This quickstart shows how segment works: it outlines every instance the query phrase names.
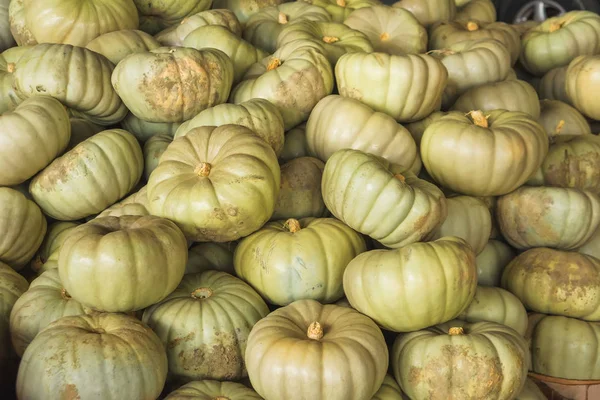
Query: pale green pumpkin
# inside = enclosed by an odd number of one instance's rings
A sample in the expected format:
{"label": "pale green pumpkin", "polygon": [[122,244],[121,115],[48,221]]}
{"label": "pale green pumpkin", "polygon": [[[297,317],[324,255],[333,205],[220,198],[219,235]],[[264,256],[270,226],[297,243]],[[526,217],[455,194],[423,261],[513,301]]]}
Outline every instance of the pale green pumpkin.
{"label": "pale green pumpkin", "polygon": [[587,242],[585,242],[582,246],[577,249],[578,252],[592,256],[600,259],[600,229],[598,229]]}
{"label": "pale green pumpkin", "polygon": [[16,63],[21,57],[24,54],[29,50],[35,46],[31,45],[24,45],[22,46],[18,46],[12,47],[3,51],[1,55],[3,56],[8,63]]}
{"label": "pale green pumpkin", "polygon": [[185,18],[179,23],[167,28],[155,35],[155,39],[164,46],[182,46],[185,38],[193,31],[200,27],[210,25],[217,25],[226,27],[237,36],[241,36],[242,30],[241,26],[235,15],[231,10],[225,9],[214,9],[200,12]]}
{"label": "pale green pumpkin", "polygon": [[157,166],[159,162],[160,158],[168,146],[172,141],[173,137],[167,134],[162,134],[153,136],[145,142],[143,149],[144,159],[144,177],[147,182],[151,173]]}
{"label": "pale green pumpkin", "polygon": [[458,20],[474,20],[489,23],[496,22],[497,17],[496,6],[492,0],[471,0],[458,8],[456,18]]}
{"label": "pale green pumpkin", "polygon": [[0,367],[6,375],[9,375],[8,366],[8,361],[12,358],[14,351],[11,345],[10,339],[9,320],[12,310],[16,301],[27,291],[29,284],[26,279],[7,265],[0,261]]}
{"label": "pale green pumpkin", "polygon": [[380,0],[302,0],[314,5],[324,8],[331,16],[332,22],[342,23],[354,10],[381,4]]}
{"label": "pale green pumpkin", "polygon": [[379,389],[375,394],[371,400],[410,400],[401,390],[398,384],[391,375],[387,374],[384,379],[383,383]]}
{"label": "pale green pumpkin", "polygon": [[280,163],[285,163],[297,158],[304,157],[309,155],[308,146],[306,136],[306,124],[301,124],[290,130],[285,133],[285,137],[284,146],[279,157]]}
{"label": "pale green pumpkin", "polygon": [[134,53],[146,52],[157,48],[162,45],[150,35],[140,30],[132,30],[120,30],[103,34],[88,43],[85,47],[95,52],[103,55],[116,65],[124,58],[128,55]]}
{"label": "pale green pumpkin", "polygon": [[60,248],[72,229],[80,225],[80,222],[54,222],[48,226],[44,239],[34,258],[31,263],[31,268],[34,272],[38,272],[51,256],[57,257],[57,252]]}
{"label": "pale green pumpkin", "polygon": [[9,48],[13,47],[16,44],[14,39],[10,30],[9,15],[9,8],[10,0],[0,0],[0,52],[2,52]]}
{"label": "pale green pumpkin", "polygon": [[162,30],[178,23],[185,18],[209,9],[212,2],[209,0],[200,0],[188,1],[180,0],[176,1],[158,0],[133,0],[139,12],[140,18],[140,29],[145,31],[151,34],[155,34]]}
{"label": "pale green pumpkin", "polygon": [[144,142],[154,135],[163,134],[168,134],[173,136],[182,123],[165,123],[145,121],[137,117],[131,112],[121,121],[122,128],[133,134],[139,142]]}
{"label": "pale green pumpkin", "polygon": [[566,92],[566,74],[568,66],[555,68],[547,72],[536,85],[536,89],[540,99],[558,100],[566,103],[570,105],[573,105]]}
{"label": "pale green pumpkin", "polygon": [[213,380],[200,380],[190,382],[169,393],[164,399],[167,400],[189,400],[190,398],[203,400],[216,399],[241,400],[264,400],[255,391],[240,383],[227,381],[221,382]]}
{"label": "pale green pumpkin", "polygon": [[237,244],[236,242],[216,243],[207,242],[203,243],[197,243],[191,246],[188,251],[188,261],[186,267],[185,274],[201,273],[207,270],[215,270],[225,272],[234,275],[235,273],[233,258],[233,253]]}
{"label": "pale green pumpkin", "polygon": [[143,186],[142,188],[119,202],[114,204],[103,211],[97,217],[115,216],[116,217],[124,215],[132,215],[145,216],[149,215],[148,206],[147,187]]}
{"label": "pale green pumpkin", "polygon": [[477,255],[476,261],[478,273],[478,285],[483,286],[500,286],[502,274],[506,266],[516,255],[514,249],[505,243],[499,240],[489,240],[482,252]]}
{"label": "pale green pumpkin", "polygon": [[88,120],[83,118],[75,117],[70,117],[71,133],[71,137],[68,145],[66,150],[70,150],[80,143],[105,129],[103,126],[95,124]]}
{"label": "pale green pumpkin", "polygon": [[[600,71],[600,55],[591,55],[587,56],[580,56],[571,61],[567,69],[565,77],[565,85],[566,93],[570,103],[589,119],[600,120],[600,108],[596,103],[595,98],[595,94],[600,86],[600,80],[598,77],[598,71]],[[600,16],[598,20],[600,25]],[[600,46],[599,42],[596,46]]]}
{"label": "pale green pumpkin", "polygon": [[456,16],[456,6],[454,1],[442,0],[401,0],[394,3],[392,7],[407,9],[405,10],[410,11],[423,26],[428,27],[437,22],[454,20]]}
{"label": "pale green pumpkin", "polygon": [[11,32],[18,46],[36,45],[37,43],[32,33],[27,27],[25,17],[25,9],[24,4],[25,0],[11,0],[9,6],[9,23]]}
{"label": "pale green pumpkin", "polygon": [[556,100],[547,100],[540,100],[540,115],[538,122],[543,126],[552,142],[556,140],[556,136],[563,135],[581,135],[592,134],[591,129],[589,124],[583,115],[575,108],[563,102]]}

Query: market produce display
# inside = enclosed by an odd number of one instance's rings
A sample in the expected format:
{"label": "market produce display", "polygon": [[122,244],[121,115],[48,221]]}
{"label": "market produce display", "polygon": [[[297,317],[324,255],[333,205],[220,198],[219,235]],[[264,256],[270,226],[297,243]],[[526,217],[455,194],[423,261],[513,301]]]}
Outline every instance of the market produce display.
{"label": "market produce display", "polygon": [[492,0],[401,0],[389,6],[378,0],[0,0],[0,398],[14,400],[545,400],[549,389],[543,382],[573,386],[600,385],[600,91],[600,15],[590,11],[571,11],[544,21],[515,24],[500,21]]}

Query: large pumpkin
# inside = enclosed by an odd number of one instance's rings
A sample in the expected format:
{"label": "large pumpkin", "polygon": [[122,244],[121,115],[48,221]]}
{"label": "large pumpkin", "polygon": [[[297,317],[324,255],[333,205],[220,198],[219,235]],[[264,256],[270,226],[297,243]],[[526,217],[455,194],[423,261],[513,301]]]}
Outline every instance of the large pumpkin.
{"label": "large pumpkin", "polygon": [[356,150],[342,149],[334,153],[326,163],[322,180],[322,194],[326,206],[332,214],[352,228],[371,237],[387,247],[397,248],[423,239],[443,222],[447,215],[446,200],[441,190],[431,183],[418,178],[398,165],[392,164],[379,157]]}
{"label": "large pumpkin", "polygon": [[209,9],[212,3],[212,0],[176,1],[152,0],[133,0],[140,16],[140,28],[145,31],[153,35],[157,33],[161,30],[181,22],[184,18]]}
{"label": "large pumpkin", "polygon": [[566,73],[565,82],[566,93],[571,104],[586,116],[592,119],[600,120],[600,106],[595,100],[595,95],[600,88],[600,55],[589,56],[580,56],[574,59],[569,65]]}
{"label": "large pumpkin", "polygon": [[429,243],[414,243],[399,249],[391,250],[374,250],[363,253],[352,260],[345,270],[343,280],[345,294],[351,305],[360,312],[372,318],[382,327],[397,332],[410,332],[448,321],[460,315],[470,304],[475,294],[477,283],[475,255],[468,244],[462,239],[455,237],[445,237]]}
{"label": "large pumpkin", "polygon": [[133,189],[140,179],[144,166],[142,150],[133,135],[123,130],[113,129],[96,134],[55,160],[32,180],[29,187],[33,197],[46,214],[56,219],[66,221],[80,219],[100,212],[126,195]]}
{"label": "large pumpkin", "polygon": [[543,126],[552,142],[561,138],[556,138],[556,136],[573,135],[580,135],[591,134],[591,127],[583,115],[575,108],[565,103],[558,100],[552,100],[546,99],[540,101],[540,115],[538,122]]}
{"label": "large pumpkin", "polygon": [[190,382],[169,393],[164,399],[165,400],[213,399],[224,400],[264,400],[255,391],[240,383],[227,381],[221,382],[213,380],[202,380]]}
{"label": "large pumpkin", "polygon": [[219,25],[225,27],[238,36],[241,36],[242,30],[241,26],[235,15],[231,10],[225,9],[214,9],[200,12],[185,18],[179,23],[171,26],[165,29],[154,36],[156,40],[164,46],[182,46],[185,38],[193,31],[200,27],[210,25]]}
{"label": "large pumpkin", "polygon": [[58,155],[64,151],[68,144],[71,136],[71,126],[66,108],[57,100],[48,96],[34,96],[24,101],[12,112],[8,112],[0,115],[0,185],[7,186],[19,184],[30,178],[49,164]]}
{"label": "large pumpkin", "polygon": [[88,43],[85,47],[95,52],[103,55],[116,65],[124,58],[128,55],[134,53],[146,52],[157,48],[161,46],[159,42],[150,35],[142,31],[132,29],[130,30],[121,30],[103,34]]}
{"label": "large pumpkin", "polygon": [[185,275],[178,287],[164,299],[145,310],[142,320],[154,330],[167,350],[170,377],[186,381],[204,379],[229,380],[239,380],[247,375],[244,357],[249,333],[256,322],[265,317],[269,312],[268,307],[259,295],[248,285],[239,279],[220,271],[204,271],[206,272]]}
{"label": "large pumpkin", "polygon": [[424,118],[440,107],[443,93],[448,77],[448,72],[442,63],[434,57],[427,55],[391,55],[383,53],[370,53],[359,52],[345,54],[340,58],[335,67],[335,75],[340,95],[358,100],[377,111],[386,113],[400,122],[410,122],[419,120]]}
{"label": "large pumpkin", "polygon": [[273,312],[256,324],[249,335],[246,356],[246,363],[252,387],[266,400],[302,400],[306,399],[323,400],[357,400],[370,399],[380,387],[388,368],[388,351],[382,332],[371,319],[350,308],[333,305],[323,305],[313,300],[300,300]]}
{"label": "large pumpkin", "polygon": [[483,286],[500,286],[502,274],[506,266],[516,255],[514,249],[502,241],[498,240],[489,240],[482,252],[477,255],[476,261],[478,273],[478,285]]}
{"label": "large pumpkin", "polygon": [[243,239],[237,247],[234,256],[234,264],[237,275],[255,288],[269,303],[277,305],[287,305],[297,300],[312,299],[325,303],[331,303],[340,299],[344,294],[342,283],[343,274],[349,262],[355,257],[367,249],[363,237],[341,222],[332,218],[306,218],[301,220],[291,219],[269,223],[259,231]]}
{"label": "large pumpkin", "polygon": [[182,137],[175,139],[163,154],[157,167],[151,175],[147,186],[150,212],[176,222],[190,240],[224,242],[238,239],[259,229],[272,215],[280,186],[280,168],[274,151],[265,141],[259,138],[247,128],[237,125],[224,125],[217,128],[213,126],[195,128]]}
{"label": "large pumpkin", "polygon": [[398,336],[393,346],[391,362],[395,377],[404,392],[413,400],[443,400],[450,399],[473,400],[513,400],[523,387],[527,378],[527,368],[528,352],[526,340],[511,328],[493,322],[463,323],[454,322]]}
{"label": "large pumpkin", "polygon": [[[521,186],[540,166],[548,151],[548,137],[543,128],[534,120],[525,113],[502,110],[495,110],[486,115],[479,111],[470,112],[467,116],[459,112],[452,112],[429,125],[422,137],[420,149],[424,166],[436,182],[459,193],[477,196],[492,196],[506,194]],[[473,169],[473,164],[479,167]]]}
{"label": "large pumpkin", "polygon": [[[37,400],[47,399],[49,393],[58,398],[70,399],[85,398],[96,398],[106,400],[137,399],[155,399],[160,395],[166,379],[167,371],[167,359],[164,347],[155,333],[147,326],[135,318],[122,314],[104,313],[100,314],[63,317],[49,325],[37,335],[24,353],[19,369],[17,381],[17,398]],[[71,360],[66,362],[59,360]]]}
{"label": "large pumpkin", "polygon": [[95,310],[114,312],[126,312],[139,310],[156,303],[164,298],[176,288],[183,276],[187,260],[187,243],[182,233],[172,221],[152,216],[123,216],[97,218],[72,230],[60,249],[58,265],[61,282],[70,295],[84,305]]}

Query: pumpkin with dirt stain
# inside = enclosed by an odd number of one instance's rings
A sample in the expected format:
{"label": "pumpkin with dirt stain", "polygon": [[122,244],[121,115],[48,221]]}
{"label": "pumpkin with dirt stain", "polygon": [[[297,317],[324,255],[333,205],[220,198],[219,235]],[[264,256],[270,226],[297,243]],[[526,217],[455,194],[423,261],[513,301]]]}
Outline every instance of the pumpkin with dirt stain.
{"label": "pumpkin with dirt stain", "polygon": [[430,55],[391,55],[383,53],[370,53],[358,52],[345,54],[340,58],[335,67],[335,75],[340,95],[358,100],[377,111],[387,113],[399,122],[413,122],[424,118],[441,107],[442,95],[448,79],[448,71],[440,61]]}
{"label": "pumpkin with dirt stain", "polygon": [[233,259],[233,253],[237,244],[236,242],[217,243],[209,242],[203,243],[196,243],[188,249],[188,261],[186,267],[185,274],[199,273],[208,270],[215,270],[225,272],[234,275],[235,273]]}
{"label": "pumpkin with dirt stain", "polygon": [[71,296],[87,307],[102,311],[115,312],[128,312],[142,309],[160,301],[176,288],[183,276],[187,260],[187,243],[183,234],[172,221],[153,216],[127,216],[97,218],[73,229],[59,250],[58,267],[61,281]]}
{"label": "pumpkin with dirt stain", "polygon": [[114,88],[130,111],[137,117],[146,121],[168,123],[183,122],[192,118],[202,110],[226,102],[232,86],[234,70],[232,62],[226,54],[216,49],[204,49],[200,51],[192,48],[161,47],[144,53],[133,53],[123,59],[114,70],[111,80]]}
{"label": "pumpkin with dirt stain", "polygon": [[176,222],[190,240],[225,242],[239,239],[259,229],[272,216],[280,185],[280,168],[274,151],[268,144],[247,128],[239,125],[223,125],[219,127],[209,126],[194,128],[185,135],[174,140],[163,154],[157,167],[150,176],[147,186],[150,212]]}
{"label": "pumpkin with dirt stain", "polygon": [[344,294],[342,279],[346,266],[355,257],[366,250],[366,245],[362,236],[341,222],[333,218],[304,218],[299,220],[292,219],[270,222],[257,232],[243,239],[237,247],[234,256],[234,264],[237,275],[255,288],[269,303],[277,305],[286,305],[300,299],[312,299],[325,303],[331,303],[340,299]]}
{"label": "pumpkin with dirt stain", "polygon": [[0,261],[0,368],[2,368],[4,374],[7,374],[6,367],[14,351],[11,345],[9,324],[10,316],[16,302],[27,290],[29,285],[26,279],[9,266]]}
{"label": "pumpkin with dirt stain", "polygon": [[448,321],[460,315],[470,304],[475,294],[477,282],[475,255],[469,245],[462,239],[455,237],[444,237],[433,242],[425,243],[414,243],[396,250],[374,250],[363,253],[352,260],[345,270],[343,279],[344,291],[352,307],[375,320],[383,328],[396,332],[410,332]]}
{"label": "pumpkin with dirt stain", "polygon": [[473,400],[507,400],[514,399],[524,386],[527,378],[527,368],[528,352],[526,340],[511,328],[492,322],[465,323],[458,321],[452,322],[423,330],[398,336],[393,346],[391,360],[394,376],[405,393],[413,400],[443,400],[450,399]]}
{"label": "pumpkin with dirt stain", "polygon": [[[313,300],[299,300],[287,306],[277,309],[255,325],[248,339],[246,355],[246,363],[252,387],[266,400],[284,399],[289,400],[319,399],[336,400],[355,400],[370,399],[381,386],[388,368],[388,349],[382,332],[371,319],[350,308],[333,305],[323,305]],[[341,363],[339,358],[342,353],[346,362]]]}
{"label": "pumpkin with dirt stain", "polygon": [[29,187],[33,198],[46,214],[58,220],[71,221],[83,218],[100,212],[129,193],[140,180],[144,167],[142,149],[133,135],[123,130],[114,129],[101,132],[84,141],[54,161],[32,180]]}
{"label": "pumpkin with dirt stain", "polygon": [[590,56],[580,56],[574,59],[568,66],[565,77],[565,83],[566,93],[571,104],[587,117],[596,120],[600,120],[600,107],[596,101],[596,94],[600,88],[600,80],[599,76],[600,66],[600,55],[592,55]]}
{"label": "pumpkin with dirt stain", "polygon": [[120,31],[111,32],[101,35],[88,43],[85,47],[95,52],[103,55],[116,65],[124,58],[128,55],[133,53],[146,52],[157,48],[162,45],[150,35],[140,30],[118,30]]}
{"label": "pumpkin with dirt stain", "polygon": [[504,271],[501,284],[503,288],[509,291],[518,297],[528,310],[536,312],[576,318],[588,321],[600,321],[600,259],[576,252],[555,250],[548,248],[533,248],[519,255],[508,264]]}
{"label": "pumpkin with dirt stain", "polygon": [[510,245],[518,249],[525,249],[535,247],[549,247],[557,249],[574,249],[584,244],[594,233],[600,225],[600,197],[592,192],[569,188],[545,187],[528,187],[524,186],[509,194],[500,197],[497,204],[497,217],[502,235]]}
{"label": "pumpkin with dirt stain", "polygon": [[57,100],[48,96],[34,96],[21,103],[14,111],[0,114],[0,139],[2,143],[0,150],[0,186],[10,186],[22,183],[33,176],[53,161],[55,157],[62,153],[68,145],[71,135],[71,126],[66,108]]}
{"label": "pumpkin with dirt stain", "polygon": [[333,22],[342,23],[354,10],[374,6],[382,4],[379,0],[302,0],[316,6],[322,7],[330,14]]}
{"label": "pumpkin with dirt stain", "polygon": [[421,240],[442,224],[447,215],[446,200],[441,190],[433,184],[417,177],[400,166],[390,163],[382,158],[353,149],[342,149],[334,153],[326,163],[322,180],[322,194],[326,206],[333,215],[355,230],[371,237],[387,247],[396,248]]}
{"label": "pumpkin with dirt stain", "polygon": [[200,12],[185,18],[178,24],[173,25],[156,34],[154,37],[162,46],[182,46],[185,38],[192,32],[198,28],[209,25],[217,25],[225,27],[237,36],[241,36],[242,30],[241,26],[235,15],[231,10],[225,9],[214,9]]}
{"label": "pumpkin with dirt stain", "polygon": [[591,127],[583,115],[575,108],[565,103],[558,100],[552,100],[546,99],[540,101],[540,116],[538,121],[545,129],[549,137],[551,142],[561,138],[556,138],[556,136],[573,135],[582,135],[591,134]]}
{"label": "pumpkin with dirt stain", "polygon": [[477,255],[476,261],[478,273],[478,285],[483,286],[500,286],[502,274],[506,266],[516,255],[515,251],[508,245],[502,241],[498,240],[489,240],[482,252]]}
{"label": "pumpkin with dirt stain", "polygon": [[178,287],[164,299],[148,308],[144,312],[142,320],[154,330],[165,346],[169,362],[169,376],[173,379],[181,379],[187,381],[204,379],[227,380],[238,380],[247,376],[244,360],[249,334],[255,323],[269,314],[269,310],[263,299],[247,284],[235,277],[220,271],[204,271],[206,272],[185,275]]}
{"label": "pumpkin with dirt stain", "polygon": [[162,155],[169,145],[173,140],[173,136],[166,134],[161,134],[150,137],[145,143],[143,148],[144,160],[144,177],[147,182],[151,173],[157,166]]}
{"label": "pumpkin with dirt stain", "polygon": [[464,5],[458,8],[455,20],[471,20],[480,21],[486,23],[492,23],[497,21],[497,14],[495,5],[492,0],[470,0]]}
{"label": "pumpkin with dirt stain", "polygon": [[140,16],[140,29],[153,35],[164,29],[177,24],[186,18],[211,8],[212,0],[199,0],[189,1],[181,0],[177,1],[155,0],[133,0]]}
{"label": "pumpkin with dirt stain", "polygon": [[190,382],[169,393],[164,399],[165,400],[213,399],[222,400],[264,400],[254,390],[240,383],[227,381],[221,382],[214,380],[201,380]]}
{"label": "pumpkin with dirt stain", "polygon": [[[91,315],[68,316],[53,322],[40,332],[30,344],[24,354],[20,365],[16,384],[18,397],[35,400],[48,399],[48,392],[63,399],[90,398],[101,398],[105,400],[138,399],[154,399],[159,397],[167,377],[167,359],[164,347],[157,335],[146,325],[134,317],[116,313],[100,313]],[[104,384],[90,385],[89,376]],[[70,360],[61,362],[56,360]]]}
{"label": "pumpkin with dirt stain", "polygon": [[451,21],[455,19],[457,10],[454,0],[400,0],[393,4],[393,7],[405,9],[411,12],[422,25],[426,27],[429,27],[437,22],[446,21]]}

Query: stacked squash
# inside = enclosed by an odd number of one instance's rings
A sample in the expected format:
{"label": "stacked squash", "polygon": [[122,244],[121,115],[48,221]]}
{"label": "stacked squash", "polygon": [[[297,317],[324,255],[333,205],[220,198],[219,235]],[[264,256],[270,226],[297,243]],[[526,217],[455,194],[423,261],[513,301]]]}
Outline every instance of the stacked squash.
{"label": "stacked squash", "polygon": [[578,10],[526,28],[498,21],[491,0],[400,0],[391,7],[374,0],[253,1],[24,0],[0,1],[0,269],[0,365],[3,394],[13,390],[17,399],[226,399],[305,400],[545,399],[527,372],[568,380],[600,380],[600,355],[595,347],[600,333],[600,142],[590,123],[600,119],[600,107],[593,99],[600,86],[600,15]]}

